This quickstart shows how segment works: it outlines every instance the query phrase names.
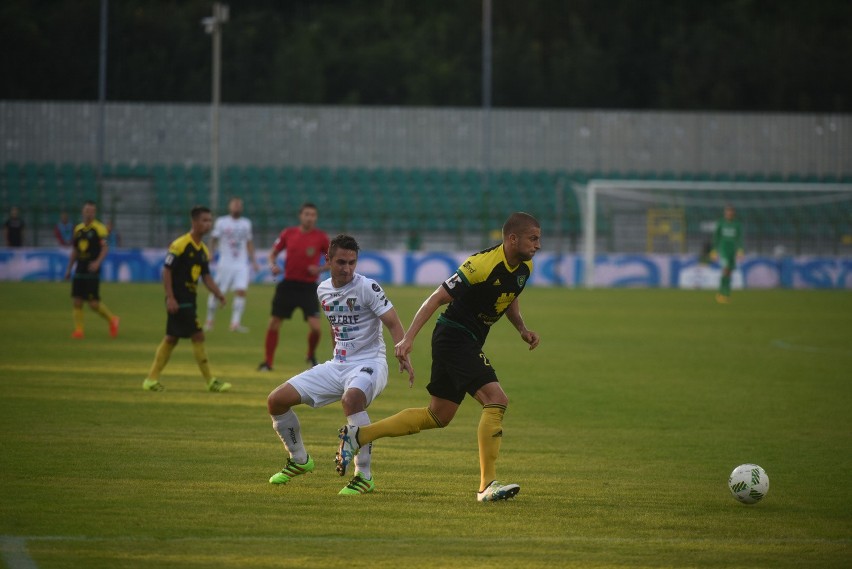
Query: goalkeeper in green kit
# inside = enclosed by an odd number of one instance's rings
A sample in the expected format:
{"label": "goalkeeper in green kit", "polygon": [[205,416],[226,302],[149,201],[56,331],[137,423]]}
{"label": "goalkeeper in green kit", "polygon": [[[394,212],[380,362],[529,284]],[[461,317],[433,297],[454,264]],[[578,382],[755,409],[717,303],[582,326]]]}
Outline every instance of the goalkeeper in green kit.
{"label": "goalkeeper in green kit", "polygon": [[719,261],[722,271],[719,289],[715,299],[720,303],[725,304],[730,303],[731,287],[731,275],[736,266],[737,259],[743,257],[743,232],[741,222],[735,219],[735,211],[732,205],[727,205],[724,210],[724,217],[718,221],[713,238],[713,249],[711,253],[712,258]]}

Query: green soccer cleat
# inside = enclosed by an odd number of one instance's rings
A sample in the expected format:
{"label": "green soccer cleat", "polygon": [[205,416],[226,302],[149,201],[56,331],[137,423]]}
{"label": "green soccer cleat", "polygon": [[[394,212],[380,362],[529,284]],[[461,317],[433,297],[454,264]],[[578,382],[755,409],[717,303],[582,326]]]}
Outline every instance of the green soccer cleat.
{"label": "green soccer cleat", "polygon": [[165,389],[163,385],[157,380],[145,379],[142,386],[143,390],[150,391],[159,392]]}
{"label": "green soccer cleat", "polygon": [[519,484],[502,484],[495,480],[490,483],[482,492],[477,492],[477,500],[480,502],[486,502],[504,500],[512,499],[520,490]]}
{"label": "green soccer cleat", "polygon": [[272,484],[286,484],[294,477],[314,471],[315,464],[312,458],[309,455],[305,464],[298,464],[291,458],[289,458],[284,468],[279,472],[273,475],[268,481]]}
{"label": "green soccer cleat", "polygon": [[208,391],[213,392],[224,392],[229,390],[233,386],[228,382],[221,382],[214,377],[207,385]]}
{"label": "green soccer cleat", "polygon": [[375,490],[375,484],[372,477],[368,479],[362,477],[360,474],[356,473],[355,475],[345,487],[339,491],[338,495],[358,495],[370,493]]}

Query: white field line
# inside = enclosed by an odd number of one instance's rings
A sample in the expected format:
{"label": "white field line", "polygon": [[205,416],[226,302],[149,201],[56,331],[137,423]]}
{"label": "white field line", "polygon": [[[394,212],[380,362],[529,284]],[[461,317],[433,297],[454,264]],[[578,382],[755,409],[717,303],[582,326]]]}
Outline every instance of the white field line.
{"label": "white field line", "polygon": [[2,553],[2,558],[5,564],[8,569],[38,569],[38,567],[30,556],[27,550],[25,538],[12,536],[0,536],[0,553]]}
{"label": "white field line", "polygon": [[[270,543],[299,541],[316,542],[336,541],[357,543],[364,542],[387,543],[434,543],[435,537],[352,537],[328,535],[306,536],[297,536],[289,535],[285,537],[273,536],[256,536],[214,537],[206,536],[170,538],[135,536],[107,536],[103,537],[81,536],[0,536],[4,554],[8,543],[16,550],[26,552],[26,541],[88,542],[147,542],[166,543],[201,542],[214,539],[218,542]],[[603,536],[555,536],[535,538],[533,541],[556,543],[605,543],[614,544],[621,543],[656,544],[712,544],[722,542],[726,544],[757,545],[799,545],[803,544],[824,545],[852,545],[852,538],[759,538],[751,537],[739,539],[683,538],[613,537]],[[442,542],[469,543],[478,543],[481,539],[475,536],[467,537],[441,537]],[[530,542],[529,537],[513,538],[505,535],[500,541],[511,542]]]}

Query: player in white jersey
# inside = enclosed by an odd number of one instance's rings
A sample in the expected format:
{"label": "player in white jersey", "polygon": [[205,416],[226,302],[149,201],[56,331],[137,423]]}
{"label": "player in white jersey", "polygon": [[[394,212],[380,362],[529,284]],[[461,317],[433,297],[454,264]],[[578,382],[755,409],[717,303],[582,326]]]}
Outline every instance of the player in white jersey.
{"label": "player in white jersey", "polygon": [[[272,484],[286,484],[294,477],[314,470],[315,464],[305,448],[299,420],[292,408],[301,403],[317,408],[340,400],[345,415],[352,424],[366,425],[370,423],[366,408],[387,386],[388,370],[382,325],[387,327],[395,343],[401,340],[405,331],[394,307],[377,282],[355,272],[359,248],[355,239],[347,235],[339,235],[330,241],[327,257],[331,276],[319,285],[317,292],[321,307],[331,326],[335,342],[333,358],[297,375],[275,389],[268,397],[268,409],[274,428],[289,454],[285,467],[269,479]],[[354,477],[338,494],[345,495],[358,495],[372,492],[375,488],[371,467],[371,448],[365,448],[356,456]],[[414,374],[409,357],[399,359],[399,370],[408,372],[409,386],[413,386]]]}
{"label": "player in white jersey", "polygon": [[[215,278],[216,283],[223,294],[227,294],[230,290],[234,290],[230,328],[231,332],[248,332],[248,328],[242,326],[241,319],[245,309],[246,293],[250,278],[249,264],[256,271],[260,270],[255,258],[251,221],[242,216],[243,210],[242,199],[234,197],[229,200],[229,215],[217,218],[212,231],[211,255],[217,249],[219,254]],[[204,328],[207,332],[212,330],[218,303],[214,295],[209,295],[207,318]]]}

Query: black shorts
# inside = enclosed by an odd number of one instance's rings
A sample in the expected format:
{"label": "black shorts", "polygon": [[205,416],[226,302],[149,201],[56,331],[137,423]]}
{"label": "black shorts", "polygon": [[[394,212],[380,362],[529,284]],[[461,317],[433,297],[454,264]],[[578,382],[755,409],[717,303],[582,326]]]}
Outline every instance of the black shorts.
{"label": "black shorts", "polygon": [[201,331],[197,316],[197,309],[195,304],[191,304],[183,305],[183,303],[175,314],[167,312],[167,318],[166,335],[179,338],[188,338]]}
{"label": "black shorts", "polygon": [[468,331],[439,323],[435,327],[432,337],[432,359],[431,378],[426,390],[432,395],[460,404],[463,400],[466,393],[472,396],[486,384],[498,381],[496,373],[488,359],[482,351],[480,344]]}
{"label": "black shorts", "polygon": [[99,275],[93,274],[80,275],[74,274],[72,282],[72,292],[71,294],[73,298],[81,298],[86,301],[100,300],[99,291],[100,280]]}
{"label": "black shorts", "polygon": [[289,319],[296,308],[302,309],[304,321],[309,317],[318,317],[320,312],[317,296],[318,283],[307,283],[295,281],[282,280],[278,283],[272,303],[271,316],[283,319]]}

